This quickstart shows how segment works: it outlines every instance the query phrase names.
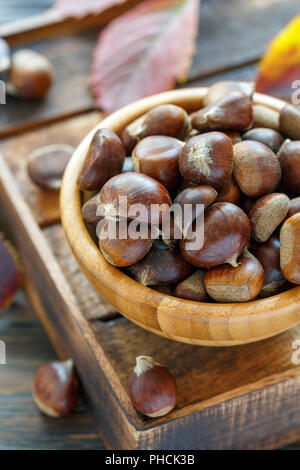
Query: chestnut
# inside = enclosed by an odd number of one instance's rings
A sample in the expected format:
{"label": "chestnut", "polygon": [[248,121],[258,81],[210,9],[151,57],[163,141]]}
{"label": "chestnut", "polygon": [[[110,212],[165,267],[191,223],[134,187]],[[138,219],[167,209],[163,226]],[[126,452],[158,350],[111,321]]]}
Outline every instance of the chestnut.
{"label": "chestnut", "polygon": [[282,174],[282,182],[285,188],[292,192],[296,194],[300,194],[300,141],[292,141],[286,140],[279,150],[278,154],[278,158],[281,166]]}
{"label": "chestnut", "polygon": [[199,186],[195,186],[187,188],[180,192],[176,197],[173,202],[173,204],[178,204],[182,207],[183,211],[186,204],[192,204],[192,217],[190,223],[194,221],[199,214],[199,211],[197,211],[197,205],[204,205],[200,209],[201,212],[212,204],[216,199],[218,195],[217,191],[209,185],[203,185]]}
{"label": "chestnut", "polygon": [[299,108],[289,103],[287,103],[282,109],[280,113],[279,120],[279,127],[280,131],[287,137],[293,140],[300,140],[300,113]]}
{"label": "chestnut", "polygon": [[174,294],[177,297],[182,298],[187,300],[204,302],[208,300],[208,298],[205,287],[204,282],[205,270],[197,269],[193,274],[177,285]]}
{"label": "chestnut", "polygon": [[[137,205],[143,205],[143,210],[138,217],[141,223],[145,223],[158,224],[162,222],[164,214],[168,213],[171,200],[168,191],[162,184],[150,177],[139,173],[129,172],[117,175],[111,178],[102,188],[100,194],[100,200],[102,208],[102,215],[106,217],[115,219],[120,216],[126,218],[133,219],[137,217],[137,213],[131,214],[130,211]],[[120,203],[120,198],[125,197],[124,208]],[[157,209],[153,205],[158,205],[161,207]]]}
{"label": "chestnut", "polygon": [[225,130],[221,131],[230,138],[233,145],[237,143],[242,141],[242,138],[240,132],[234,131],[223,131]]}
{"label": "chestnut", "polygon": [[136,365],[129,378],[129,392],[133,404],[138,411],[149,417],[154,418],[164,416],[170,412],[175,407],[177,398],[177,386],[174,378],[167,368],[155,362],[153,358],[148,356],[140,356],[136,358]]}
{"label": "chestnut", "polygon": [[243,193],[252,198],[258,198],[266,194],[273,192],[279,183],[281,178],[281,171],[279,162],[273,151],[265,145],[259,142],[248,140],[246,140],[234,145],[234,171],[233,169],[234,176],[239,186]]}
{"label": "chestnut", "polygon": [[300,212],[300,197],[297,197],[290,200],[290,205],[286,218],[288,218],[295,214]]}
{"label": "chestnut", "polygon": [[178,164],[178,160],[184,143],[181,141],[172,137],[157,135],[159,136],[149,136],[140,141],[135,147],[132,153],[132,158],[134,171],[145,174],[155,179],[160,182],[170,191],[179,185],[181,179]]}
{"label": "chestnut", "polygon": [[190,240],[180,240],[180,249],[185,259],[192,264],[201,268],[210,268],[221,264],[228,263],[236,267],[237,265],[237,259],[248,243],[251,235],[251,226],[247,215],[237,206],[233,204],[225,202],[220,202],[213,205],[206,210],[204,218],[204,242],[203,247],[197,250],[189,248]]}
{"label": "chestnut", "polygon": [[13,53],[11,60],[11,67],[8,75],[7,92],[20,98],[25,99],[37,100],[45,97],[52,85],[53,79],[53,67],[47,58],[40,54],[32,50],[23,49]]}
{"label": "chestnut", "polygon": [[155,107],[139,118],[127,126],[123,131],[121,137],[127,153],[129,155],[137,143],[145,137],[156,135],[162,135],[184,140],[190,127],[190,122],[189,117],[183,108],[170,104],[166,104]]}
{"label": "chestnut", "polygon": [[22,278],[22,269],[19,255],[12,244],[0,233],[0,302],[0,311],[8,306],[12,301],[16,293],[21,286]]}
{"label": "chestnut", "polygon": [[260,243],[255,247],[254,252],[255,257],[259,260],[262,265],[265,272],[265,277],[263,286],[260,292],[259,296],[263,298],[278,294],[288,289],[290,285],[286,278],[283,275],[280,268],[280,242],[278,234],[273,234],[265,243]]}
{"label": "chestnut", "polygon": [[100,193],[98,193],[92,197],[88,200],[85,203],[82,208],[82,216],[86,223],[96,226],[103,218],[103,216],[99,215],[97,215],[98,208],[100,204]]}
{"label": "chestnut", "polygon": [[242,139],[245,140],[252,140],[260,142],[266,145],[276,154],[280,148],[284,141],[284,137],[277,131],[273,129],[265,128],[255,128],[249,130],[243,134]]}
{"label": "chestnut", "polygon": [[280,262],[281,270],[286,279],[295,284],[300,284],[300,213],[297,213],[285,221],[281,228],[280,233]]}
{"label": "chestnut", "polygon": [[268,128],[273,129],[279,131],[279,112],[267,106],[262,105],[258,104],[253,104],[253,128]]}
{"label": "chestnut", "polygon": [[185,260],[177,249],[168,247],[167,245],[160,240],[155,240],[149,253],[137,263],[128,268],[128,272],[139,282],[144,286],[167,285],[177,284],[189,276],[191,269],[190,264]]}
{"label": "chestnut", "polygon": [[230,139],[224,134],[220,132],[210,132],[198,136],[192,137],[183,147],[179,160],[179,167],[183,178],[188,181],[198,185],[207,184],[217,189],[225,185],[229,180],[231,176],[233,168],[233,147]]}
{"label": "chestnut", "polygon": [[0,38],[0,77],[1,79],[8,70],[9,70],[11,63],[10,53],[10,49],[7,42],[4,39]]}
{"label": "chestnut", "polygon": [[219,192],[216,202],[229,202],[238,205],[239,202],[241,197],[241,192],[233,176],[229,181]]}
{"label": "chestnut", "polygon": [[249,217],[252,228],[252,235],[255,240],[259,242],[265,242],[272,234],[285,218],[289,209],[290,204],[290,200],[286,194],[280,193],[273,193],[262,197],[255,202],[249,214]]}
{"label": "chestnut", "polygon": [[236,267],[225,265],[215,267],[207,271],[204,280],[206,290],[209,296],[219,302],[244,302],[256,298],[263,286],[264,280],[264,271],[260,262],[253,256],[245,255],[241,255],[238,259],[238,266]]}
{"label": "chestnut", "polygon": [[51,145],[45,146],[36,150],[29,156],[27,164],[27,171],[32,181],[43,189],[48,190],[59,190],[61,186],[63,176],[67,165],[75,149],[71,146],[63,144],[55,144]]}
{"label": "chestnut", "polygon": [[231,130],[235,131],[248,129],[253,124],[253,117],[252,102],[246,94],[239,90],[235,90],[225,95],[215,102],[199,110],[191,119],[192,126],[199,131],[227,130]]}
{"label": "chestnut", "polygon": [[228,94],[229,92],[237,90],[244,92],[251,99],[255,89],[255,82],[236,81],[232,81],[228,80],[226,81],[220,81],[215,83],[210,86],[206,95],[203,100],[204,106],[211,104]]}
{"label": "chestnut", "polygon": [[99,129],[96,132],[92,140],[85,162],[78,178],[78,185],[80,190],[85,191],[100,190],[105,183],[112,177],[122,172],[125,156],[125,151],[120,139],[113,131],[106,129]]}
{"label": "chestnut", "polygon": [[[128,234],[126,238],[121,238],[119,231],[120,227],[120,223],[116,221],[116,231],[115,236],[110,236],[109,231],[109,221],[103,222],[99,235],[99,245],[101,252],[106,260],[111,264],[118,267],[127,267],[132,265],[142,259],[150,250],[153,242],[150,237],[145,239],[141,238],[133,239]],[[147,230],[148,232],[148,225]]]}
{"label": "chestnut", "polygon": [[41,411],[48,416],[56,418],[69,414],[77,406],[79,391],[79,386],[77,377],[74,371],[74,365],[72,360],[70,359],[64,362],[58,361],[44,364],[40,367],[35,375],[33,386],[33,397],[36,404]]}

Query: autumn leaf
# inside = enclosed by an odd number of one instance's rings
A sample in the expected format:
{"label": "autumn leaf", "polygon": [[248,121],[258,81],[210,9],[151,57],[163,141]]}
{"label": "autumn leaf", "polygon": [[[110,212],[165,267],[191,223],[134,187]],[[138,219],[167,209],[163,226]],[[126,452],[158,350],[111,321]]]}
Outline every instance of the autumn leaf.
{"label": "autumn leaf", "polygon": [[176,79],[182,81],[186,78],[195,46],[195,40],[198,29],[198,24],[200,0],[147,0],[140,5],[113,21],[100,35],[98,43],[93,55],[89,82],[96,99],[96,104],[106,111],[110,112],[138,99],[173,88],[176,83]]}
{"label": "autumn leaf", "polygon": [[90,14],[98,14],[112,7],[117,5],[121,5],[130,1],[131,0],[57,0],[52,9],[58,11],[67,17],[80,18]]}
{"label": "autumn leaf", "polygon": [[300,78],[300,16],[297,16],[272,42],[266,54],[259,65],[259,74],[256,83],[256,90],[260,92],[272,94],[283,98],[290,99],[293,92],[292,83]]}

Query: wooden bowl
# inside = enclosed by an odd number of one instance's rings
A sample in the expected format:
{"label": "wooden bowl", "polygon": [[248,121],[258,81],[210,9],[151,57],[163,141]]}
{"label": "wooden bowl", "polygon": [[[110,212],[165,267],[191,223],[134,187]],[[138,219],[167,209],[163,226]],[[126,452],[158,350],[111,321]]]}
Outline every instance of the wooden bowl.
{"label": "wooden bowl", "polygon": [[[68,241],[84,273],[101,296],[123,315],[138,325],[154,333],[177,341],[199,345],[212,346],[230,346],[258,341],[273,336],[290,328],[300,322],[300,286],[275,296],[269,298],[242,303],[223,304],[188,301],[163,294],[141,285],[107,262],[90,236],[81,215],[81,195],[76,183],[92,138],[96,129],[93,129],[77,148],[65,172],[61,194],[61,209],[62,221]],[[96,128],[108,128],[119,134],[126,125],[156,105],[171,103],[184,107],[189,113],[203,107],[202,101],[208,89],[204,88],[190,88],[163,93],[136,102],[114,113],[102,121]],[[254,97],[254,103],[263,105],[278,112],[285,103],[274,98],[256,93]]]}

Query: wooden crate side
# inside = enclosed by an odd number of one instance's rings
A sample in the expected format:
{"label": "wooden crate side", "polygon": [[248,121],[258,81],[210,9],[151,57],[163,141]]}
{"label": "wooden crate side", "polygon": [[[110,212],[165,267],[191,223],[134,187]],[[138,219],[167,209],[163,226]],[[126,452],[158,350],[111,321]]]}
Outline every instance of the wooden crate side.
{"label": "wooden crate side", "polygon": [[59,353],[73,358],[83,384],[91,403],[92,411],[97,415],[97,423],[101,428],[106,437],[106,441],[112,447],[117,448],[123,446],[127,448],[134,448],[136,444],[136,437],[134,425],[130,423],[139,420],[119,380],[89,325],[77,305],[74,296],[59,267],[43,235],[22,198],[14,180],[4,161],[0,157],[0,187],[1,209],[0,220],[20,252],[26,275],[31,280],[29,285],[34,292],[30,294],[31,299],[42,298],[42,302],[35,300],[35,305],[45,328],[52,340],[55,335],[54,347],[61,343],[62,347],[57,349]]}

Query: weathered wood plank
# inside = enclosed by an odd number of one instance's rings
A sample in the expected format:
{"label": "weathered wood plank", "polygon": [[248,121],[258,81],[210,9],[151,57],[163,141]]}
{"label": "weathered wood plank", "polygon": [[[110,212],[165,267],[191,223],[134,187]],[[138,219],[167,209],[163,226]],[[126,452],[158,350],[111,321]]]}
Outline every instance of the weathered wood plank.
{"label": "weathered wood plank", "polygon": [[0,141],[0,152],[4,157],[15,177],[18,183],[20,189],[27,203],[30,207],[38,223],[42,226],[46,226],[60,221],[59,204],[59,193],[42,190],[32,182],[27,173],[27,160],[32,151],[42,146],[57,143],[68,144],[76,147],[84,136],[101,120],[101,114],[95,111],[87,114],[50,125],[39,130],[39,133],[35,130],[13,137]]}
{"label": "weathered wood plank", "polygon": [[93,108],[93,99],[89,91],[87,81],[87,77],[90,64],[90,56],[98,34],[98,32],[90,31],[83,34],[80,34],[47,42],[39,42],[29,47],[44,54],[49,58],[53,65],[55,70],[54,84],[46,98],[37,102],[19,100],[15,98],[7,96],[7,103],[2,107],[4,111],[0,116],[0,138],[16,133],[16,129],[20,131],[50,123],[54,121],[85,112]]}
{"label": "weathered wood plank", "polygon": [[[256,61],[262,55],[273,36],[294,16],[298,13],[298,0],[269,0],[265,2],[254,0],[243,2],[236,0],[203,0],[202,5],[196,54],[188,77],[189,81],[194,81]],[[40,41],[28,46],[46,55],[52,62],[55,68],[55,81],[54,86],[44,101],[36,103],[24,102],[8,97],[5,112],[0,115],[0,137],[14,133],[17,129],[22,130],[86,111],[94,107],[93,98],[88,89],[87,78],[90,65],[90,57],[99,33],[98,29],[51,40]],[[239,71],[235,70],[231,78],[239,78]]]}
{"label": "weathered wood plank", "polygon": [[67,242],[62,226],[59,224],[46,228],[43,232],[49,244],[78,302],[80,309],[89,320],[101,319],[102,321],[114,318],[120,316],[113,308],[99,296],[81,270]]}
{"label": "weathered wood plank", "polygon": [[125,319],[120,319],[106,323],[93,322],[92,326],[99,340],[109,355],[124,387],[127,388],[128,377],[135,363],[136,355],[149,355],[165,365],[173,372],[176,378],[179,391],[177,409],[182,409],[193,404],[212,399],[220,395],[265,379],[266,377],[282,373],[289,369],[298,368],[291,363],[293,341],[300,338],[300,324],[287,332],[270,339],[256,343],[240,346],[222,348],[196,347],[192,345],[181,344],[158,336],[141,329]]}
{"label": "weathered wood plank", "polygon": [[203,0],[201,7],[199,33],[197,40],[197,48],[192,67],[189,74],[189,79],[194,79],[220,72],[224,69],[245,65],[258,60],[266,50],[269,43],[276,34],[295,16],[299,13],[299,0],[249,0],[245,1],[235,0]]}
{"label": "weathered wood plank", "polygon": [[40,323],[33,313],[23,292],[20,292],[11,306],[1,313],[0,322],[0,338],[5,341],[7,352],[7,364],[0,367],[0,450],[27,449],[104,449],[93,422],[88,413],[86,405],[82,399],[76,409],[70,416],[56,420],[43,416],[36,407],[32,399],[31,390],[33,376],[40,365],[51,360],[55,360],[56,356]]}

